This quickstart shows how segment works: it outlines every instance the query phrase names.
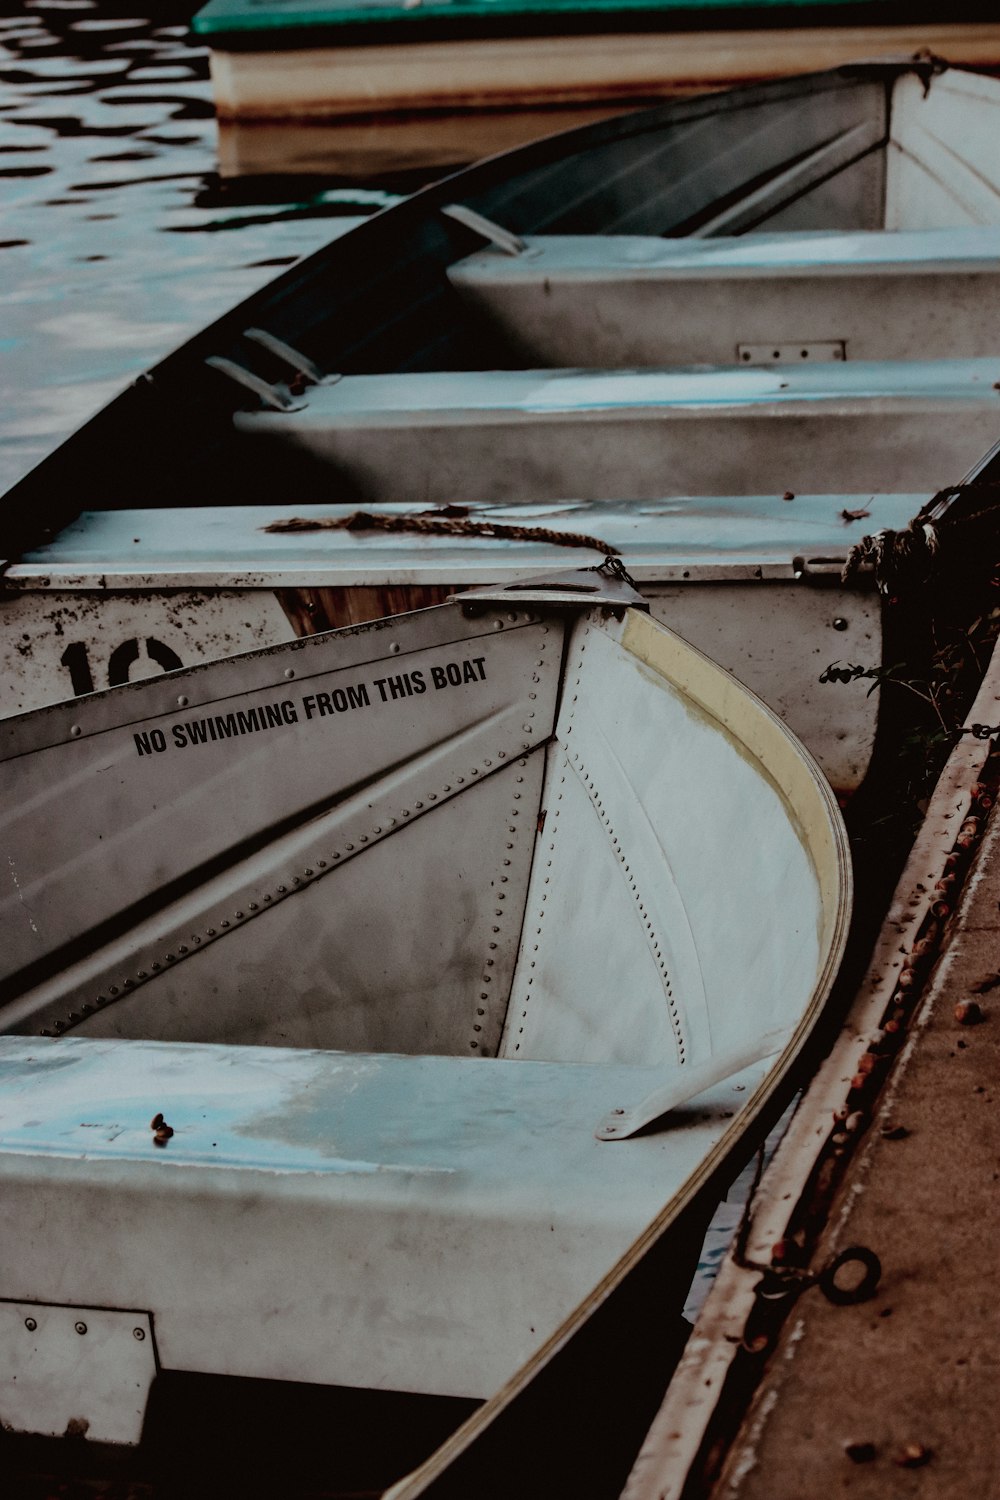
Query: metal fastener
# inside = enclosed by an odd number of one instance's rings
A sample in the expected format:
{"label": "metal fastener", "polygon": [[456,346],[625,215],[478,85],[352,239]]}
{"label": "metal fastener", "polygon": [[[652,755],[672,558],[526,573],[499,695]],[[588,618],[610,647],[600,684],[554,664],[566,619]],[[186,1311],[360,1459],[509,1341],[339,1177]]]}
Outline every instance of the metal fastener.
{"label": "metal fastener", "polygon": [[903,1449],[893,1460],[899,1467],[912,1468],[922,1467],[930,1461],[933,1455],[932,1449],[921,1443],[909,1443]]}
{"label": "metal fastener", "polygon": [[75,1331],[81,1336],[87,1334],[87,1326],[85,1322],[81,1321],[77,1321],[75,1324]]}

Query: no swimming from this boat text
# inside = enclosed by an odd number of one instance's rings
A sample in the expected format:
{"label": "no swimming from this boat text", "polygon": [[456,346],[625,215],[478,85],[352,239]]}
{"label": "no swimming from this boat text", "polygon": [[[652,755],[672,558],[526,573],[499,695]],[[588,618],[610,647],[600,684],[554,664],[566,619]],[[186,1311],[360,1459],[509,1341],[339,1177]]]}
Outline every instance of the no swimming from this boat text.
{"label": "no swimming from this boat text", "polygon": [[184,749],[338,715],[387,703],[396,703],[431,692],[486,681],[486,657],[478,656],[421,668],[304,695],[297,701],[287,698],[227,712],[180,720],[166,730],[159,728],[133,733],[136,753],[141,756],[163,753],[169,749]]}

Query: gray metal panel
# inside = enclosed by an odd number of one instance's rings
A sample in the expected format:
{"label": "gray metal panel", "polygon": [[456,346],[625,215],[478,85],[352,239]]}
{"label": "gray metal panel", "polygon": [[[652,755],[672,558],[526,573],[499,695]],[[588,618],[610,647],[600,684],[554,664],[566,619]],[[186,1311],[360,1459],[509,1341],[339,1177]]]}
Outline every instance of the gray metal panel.
{"label": "gray metal panel", "polygon": [[913,77],[898,80],[893,90],[891,143],[887,152],[887,227],[892,229],[918,227],[997,223],[1000,218],[1000,161],[996,147],[999,100],[995,80],[950,69],[923,88]]}
{"label": "gray metal panel", "polygon": [[882,661],[881,600],[877,594],[839,588],[830,579],[825,587],[811,587],[784,583],[645,586],[653,618],[671,628],[746,685],[774,710],[818,760],[826,776],[838,793],[856,789],[868,768],[874,741],[880,698],[879,689],[859,684],[860,691],[839,690],[818,680],[824,668],[833,661],[864,663]]}
{"label": "gray metal panel", "polygon": [[[828,76],[820,80],[798,80],[768,88],[766,95],[714,95],[683,105],[685,117],[672,120],[669,131],[663,132],[660,111],[649,111],[645,133],[638,118],[623,126],[624,141],[614,136],[566,161],[521,174],[511,187],[468,197],[463,201],[519,232],[686,233],[709,221],[761,183],[778,178],[799,159],[862,126],[865,133],[853,136],[855,154],[879,147],[887,135],[887,90],[881,78],[861,80]],[[882,225],[882,198],[872,202],[866,184],[855,181],[861,197],[852,220],[872,229]],[[847,207],[841,201],[829,227],[836,227]],[[791,194],[810,189],[801,179]],[[878,213],[866,223],[865,214]]]}
{"label": "gray metal panel", "polygon": [[[193,574],[172,586],[168,581],[151,590],[148,579],[133,571],[131,585],[119,588],[100,564],[89,571],[84,590],[60,590],[51,574],[38,574],[29,593],[0,585],[0,716],[24,712],[83,693],[138,680],[222,656],[263,647],[291,638],[295,634],[275,595],[260,590],[252,603],[232,589],[192,588]],[[121,530],[120,513],[106,513],[115,534],[137,554],[133,513],[127,517],[125,533]],[[179,528],[177,512],[163,512],[175,534]],[[103,516],[97,529],[107,536]]]}
{"label": "gray metal panel", "polygon": [[[884,154],[871,121],[864,121],[835,134],[805,154],[798,154],[781,170],[753,177],[747,189],[695,231],[702,235],[744,233],[798,209],[820,184],[825,189],[824,196],[835,213],[832,223],[855,222],[871,227],[871,216],[881,208],[881,185],[884,178]],[[859,178],[850,172],[860,157],[875,166]],[[815,210],[811,216],[816,221],[821,217]],[[836,192],[830,193],[830,183],[836,184]]]}
{"label": "gray metal panel", "polygon": [[6,1025],[38,1025],[41,1015],[61,1016],[65,994],[87,993],[93,1006],[148,982],[201,947],[220,941],[333,868],[545,740],[551,729],[560,668],[562,625],[492,610],[468,619],[458,607],[445,608],[309,639],[60,705],[2,723],[5,892],[0,908],[5,928],[3,960],[10,994],[37,987],[6,1014]]}
{"label": "gray metal panel", "polygon": [[[591,1062],[599,1058],[658,1064],[669,1078],[758,1046],[761,1053],[778,1050],[787,1038],[789,996],[810,987],[822,962],[822,910],[814,893],[814,854],[786,809],[785,790],[763,775],[748,720],[742,744],[684,692],[667,686],[621,647],[618,627],[582,617],[576,624],[567,651],[566,684],[553,743],[547,754],[546,813],[528,894],[523,938],[503,1044],[505,1057]],[[782,942],[776,943],[761,914],[782,910]],[[734,699],[764,719],[767,711],[734,688]]]}
{"label": "gray metal panel", "polygon": [[6,1432],[28,1433],[100,1443],[137,1444],[141,1436],[148,1395],[157,1370],[153,1325],[148,1313],[83,1306],[54,1305],[31,1301],[14,1302],[0,1300],[0,1427]]}
{"label": "gray metal panel", "polygon": [[884,221],[885,188],[887,167],[885,147],[881,145],[828,177],[812,184],[808,192],[782,206],[776,205],[767,215],[765,223],[768,230],[812,231],[831,227],[868,229],[880,227]]}
{"label": "gray metal panel", "polygon": [[[53,611],[68,611],[75,606],[69,591],[89,591],[95,611],[99,599],[120,600],[120,590],[142,590],[135,607],[149,608],[162,589],[238,589],[248,609],[247,591],[257,591],[253,620],[267,607],[267,590],[282,587],[442,583],[454,586],[508,581],[539,569],[551,570],[588,555],[548,539],[513,540],[476,535],[324,528],[323,522],[345,522],[355,507],[316,503],[298,505],[86,512],[46,545],[24,555],[4,575],[3,620],[16,622],[9,635],[16,639],[19,615],[25,593],[56,592]],[[710,576],[791,576],[796,556],[844,556],[863,529],[904,528],[933,493],[926,488],[910,493],[796,493],[791,504],[779,494],[657,497],[637,504],[627,498],[473,508],[469,518],[587,534],[607,541],[626,557],[631,575],[647,582]],[[382,503],[378,512],[395,520],[427,509],[416,503]],[[295,516],[315,525],[316,530],[267,531],[269,525]],[[69,613],[52,613],[52,628],[73,640]],[[868,514],[852,522],[844,514],[861,511]]]}
{"label": "gray metal panel", "polygon": [[349,378],[312,394],[308,408],[293,414],[241,413],[234,420],[244,439],[289,446],[329,465],[341,498],[442,503],[463,500],[501,502],[613,497],[660,498],[666,493],[709,495],[793,491],[920,489],[955,482],[995,439],[1000,418],[995,361],[987,360],[833,364],[795,370],[623,371],[532,370]]}
{"label": "gray metal panel", "polygon": [[[356,856],[224,936],[230,939],[202,946],[182,963],[162,968],[149,983],[125,991],[114,969],[75,984],[72,972],[60,975],[61,1012],[50,1004],[46,1012],[82,1036],[337,1049],[358,1052],[494,1055],[505,1017],[533,848],[544,756],[536,752],[465,788]],[[390,801],[375,787],[368,790],[372,828],[391,816]],[[83,1008],[117,979],[119,992],[112,1003],[88,1015]],[[149,964],[150,946],[132,956],[131,973]]]}
{"label": "gray metal panel", "polygon": [[1000,314],[994,314],[1000,277],[1000,226],[953,231],[774,234],[692,241],[612,236],[528,238],[525,253],[515,256],[485,249],[450,269],[450,278],[478,316],[489,322],[532,365],[622,367],[734,363],[744,346],[761,346],[755,362],[769,364],[778,345],[791,344],[791,361],[800,368],[825,341],[849,360],[876,361],[992,356],[1000,346]]}
{"label": "gray metal panel", "polygon": [[[441,1057],[402,1057],[166,1044],[0,1038],[0,1205],[0,1281],[10,1297],[146,1307],[152,1314],[163,1369],[486,1397],[517,1369],[658,1215],[665,1223],[677,1212],[688,1178],[731,1136],[763,1069],[719,1085],[661,1130],[610,1147],[593,1135],[596,1120],[611,1101],[649,1086],[651,1069],[607,1065],[588,1067]],[[149,1122],[160,1111],[175,1131],[164,1148],[155,1144]]]}

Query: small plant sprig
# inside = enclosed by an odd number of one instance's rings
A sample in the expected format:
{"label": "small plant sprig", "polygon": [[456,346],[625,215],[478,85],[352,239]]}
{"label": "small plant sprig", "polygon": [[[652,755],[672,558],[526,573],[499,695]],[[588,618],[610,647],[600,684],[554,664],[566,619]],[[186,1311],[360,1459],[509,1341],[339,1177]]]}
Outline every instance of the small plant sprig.
{"label": "small plant sprig", "polygon": [[962,685],[971,670],[977,679],[981,677],[985,662],[1000,630],[1000,608],[995,608],[981,615],[936,649],[930,660],[926,676],[922,678],[907,675],[906,663],[866,667],[859,664],[833,662],[820,674],[819,683],[849,683],[860,680],[870,680],[868,695],[889,682],[916,695],[932,708],[944,736],[958,736],[969,733],[981,738],[989,738],[1000,731],[1000,727],[962,724],[955,708],[962,698]]}

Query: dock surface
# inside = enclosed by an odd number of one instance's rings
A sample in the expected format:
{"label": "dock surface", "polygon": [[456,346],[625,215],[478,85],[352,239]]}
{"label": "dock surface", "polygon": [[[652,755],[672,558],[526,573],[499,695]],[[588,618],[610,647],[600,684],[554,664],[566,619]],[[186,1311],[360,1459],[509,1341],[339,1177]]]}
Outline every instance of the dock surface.
{"label": "dock surface", "polygon": [[[718,1500],[798,1500],[807,1495],[849,1495],[855,1500],[910,1496],[926,1500],[997,1493],[1000,1485],[1000,1428],[996,1415],[1000,1345],[1000,1304],[996,1284],[1000,1238],[1000,824],[994,811],[922,1007],[836,1200],[817,1262],[849,1245],[867,1246],[882,1260],[882,1276],[875,1298],[855,1306],[834,1306],[814,1290],[802,1295],[785,1328],[712,1494]],[[962,1024],[955,1012],[971,999],[985,1017],[979,1024]]]}

